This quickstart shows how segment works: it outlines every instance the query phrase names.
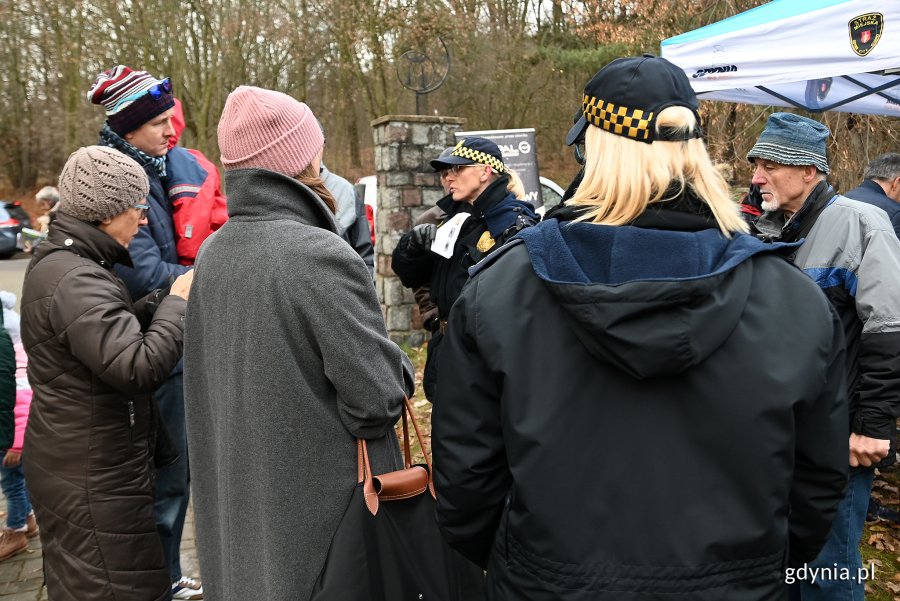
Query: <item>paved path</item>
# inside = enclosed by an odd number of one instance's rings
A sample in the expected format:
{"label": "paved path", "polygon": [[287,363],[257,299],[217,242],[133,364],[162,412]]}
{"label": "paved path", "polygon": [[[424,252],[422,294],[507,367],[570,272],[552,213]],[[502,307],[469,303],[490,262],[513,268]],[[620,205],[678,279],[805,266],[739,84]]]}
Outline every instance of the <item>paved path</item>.
{"label": "paved path", "polygon": [[[41,546],[38,536],[30,541],[27,550],[0,563],[0,601],[44,601],[48,599],[43,583]],[[183,571],[187,576],[198,577],[199,572],[194,539],[193,512],[189,511],[185,526],[181,549],[181,562]],[[5,507],[5,500],[0,495],[0,507]],[[5,512],[1,521],[5,525]]]}

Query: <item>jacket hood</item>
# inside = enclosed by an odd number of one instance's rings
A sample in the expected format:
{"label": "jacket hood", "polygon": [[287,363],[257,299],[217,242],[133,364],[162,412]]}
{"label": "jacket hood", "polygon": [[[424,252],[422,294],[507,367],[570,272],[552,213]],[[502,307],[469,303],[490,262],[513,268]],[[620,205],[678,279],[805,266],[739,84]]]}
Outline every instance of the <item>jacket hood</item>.
{"label": "jacket hood", "polygon": [[787,245],[762,243],[750,235],[738,234],[729,240],[716,229],[702,229],[698,231],[676,231],[626,226],[608,226],[586,223],[561,223],[551,219],[520,233],[535,272],[562,306],[577,337],[593,356],[613,364],[638,379],[672,375],[699,364],[724,343],[738,323],[748,301],[753,269],[746,261],[759,253],[780,252]]}
{"label": "jacket hood", "polygon": [[171,117],[171,123],[175,133],[173,137],[169,138],[168,147],[170,150],[177,145],[186,126],[186,123],[181,102],[176,98],[174,100],[173,113]]}

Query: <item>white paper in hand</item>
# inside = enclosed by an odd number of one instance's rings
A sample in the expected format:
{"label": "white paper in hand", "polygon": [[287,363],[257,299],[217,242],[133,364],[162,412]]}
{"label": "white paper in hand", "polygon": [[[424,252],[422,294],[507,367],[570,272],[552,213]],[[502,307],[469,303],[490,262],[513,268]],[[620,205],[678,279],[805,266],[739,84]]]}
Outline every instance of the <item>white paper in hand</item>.
{"label": "white paper in hand", "polygon": [[443,257],[448,259],[452,257],[454,245],[460,233],[462,225],[466,219],[470,217],[471,213],[459,213],[444,223],[437,229],[434,241],[431,246],[431,251]]}

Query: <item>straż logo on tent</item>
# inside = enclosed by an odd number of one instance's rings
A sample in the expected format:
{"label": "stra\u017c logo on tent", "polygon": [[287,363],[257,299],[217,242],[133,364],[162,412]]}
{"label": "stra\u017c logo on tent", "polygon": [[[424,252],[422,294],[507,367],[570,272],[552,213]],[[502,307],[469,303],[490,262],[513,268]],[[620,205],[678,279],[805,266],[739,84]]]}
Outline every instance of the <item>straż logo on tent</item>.
{"label": "stra\u017c logo on tent", "polygon": [[884,25],[884,18],[882,13],[868,13],[854,18],[848,23],[850,36],[851,47],[856,54],[863,57],[869,54],[877,44],[881,37]]}

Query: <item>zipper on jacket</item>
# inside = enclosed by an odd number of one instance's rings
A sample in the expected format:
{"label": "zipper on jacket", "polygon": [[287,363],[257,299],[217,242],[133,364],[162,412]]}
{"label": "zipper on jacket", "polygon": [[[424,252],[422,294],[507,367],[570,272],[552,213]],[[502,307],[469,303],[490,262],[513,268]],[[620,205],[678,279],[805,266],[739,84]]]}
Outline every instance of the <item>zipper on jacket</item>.
{"label": "zipper on jacket", "polygon": [[513,496],[513,492],[511,489],[505,500],[505,512],[503,517],[504,527],[504,549],[505,555],[504,559],[507,563],[510,557],[509,548],[509,514],[511,510],[511,505]]}
{"label": "zipper on jacket", "polygon": [[136,421],[135,416],[135,409],[133,401],[129,399],[128,403],[129,425],[129,450],[133,450],[133,430]]}

